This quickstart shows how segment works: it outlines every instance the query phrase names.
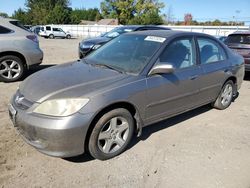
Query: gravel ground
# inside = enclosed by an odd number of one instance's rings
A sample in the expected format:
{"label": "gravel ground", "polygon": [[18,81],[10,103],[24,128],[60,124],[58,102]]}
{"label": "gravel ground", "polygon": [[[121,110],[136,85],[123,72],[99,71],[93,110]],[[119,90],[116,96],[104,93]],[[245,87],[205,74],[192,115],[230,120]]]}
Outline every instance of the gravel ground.
{"label": "gravel ground", "polygon": [[[77,157],[66,159],[55,158],[44,155],[25,143],[18,135],[8,118],[7,105],[10,98],[15,91],[19,84],[18,82],[8,84],[4,83],[0,83],[0,188],[13,187],[23,188],[32,187],[134,187],[158,187],[183,188],[190,187],[194,188],[199,187],[204,188],[250,188],[250,95],[250,75],[247,75],[241,89],[239,98],[227,109],[223,111],[216,110],[206,106],[200,108],[160,123],[144,128],[141,138],[134,138],[128,150],[116,158],[106,161],[93,160],[90,156],[86,154]],[[64,63],[77,59],[77,50],[79,39],[66,40],[60,39],[50,40],[40,39],[40,45],[44,52],[45,56],[43,63],[40,67],[27,73],[30,74],[51,65]]]}

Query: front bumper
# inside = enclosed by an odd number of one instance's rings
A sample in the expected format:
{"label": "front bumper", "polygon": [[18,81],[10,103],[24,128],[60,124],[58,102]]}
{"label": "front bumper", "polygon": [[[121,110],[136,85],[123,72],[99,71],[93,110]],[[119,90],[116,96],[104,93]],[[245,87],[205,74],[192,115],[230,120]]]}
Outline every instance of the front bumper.
{"label": "front bumper", "polygon": [[21,109],[20,110],[13,100],[9,106],[9,111],[10,117],[14,125],[22,137],[26,142],[34,147],[39,151],[45,154],[56,157],[67,157],[76,156],[84,153],[85,140],[88,128],[91,120],[92,114],[84,114],[77,113],[71,116],[65,117],[52,117],[33,114]]}
{"label": "front bumper", "polygon": [[80,59],[84,57],[90,53],[91,51],[90,47],[89,49],[83,49],[79,47],[78,54]]}

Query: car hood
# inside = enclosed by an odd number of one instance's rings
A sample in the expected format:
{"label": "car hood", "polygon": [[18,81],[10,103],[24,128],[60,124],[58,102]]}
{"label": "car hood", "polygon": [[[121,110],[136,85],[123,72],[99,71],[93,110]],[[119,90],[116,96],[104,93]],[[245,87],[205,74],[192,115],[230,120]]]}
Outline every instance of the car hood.
{"label": "car hood", "polygon": [[94,67],[90,65],[86,64],[81,61],[78,62],[68,63],[61,65],[55,66],[38,72],[32,75],[26,79],[20,84],[19,89],[20,92],[27,100],[40,103],[44,101],[49,99],[68,98],[73,98],[82,97],[86,96],[92,92],[96,94],[106,87],[110,87],[114,84],[119,84],[119,81],[123,80],[131,76],[119,73],[113,70],[108,69],[99,67]]}
{"label": "car hood", "polygon": [[82,43],[93,44],[100,44],[105,43],[111,40],[111,38],[105,37],[96,37],[94,38],[87,39],[83,41],[82,42]]}

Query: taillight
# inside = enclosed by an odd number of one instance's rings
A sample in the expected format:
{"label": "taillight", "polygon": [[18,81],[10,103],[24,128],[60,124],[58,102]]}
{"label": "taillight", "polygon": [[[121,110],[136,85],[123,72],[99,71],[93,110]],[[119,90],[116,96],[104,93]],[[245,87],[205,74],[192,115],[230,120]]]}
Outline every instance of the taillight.
{"label": "taillight", "polygon": [[26,38],[32,40],[34,42],[38,43],[39,42],[37,36],[35,35],[27,35]]}

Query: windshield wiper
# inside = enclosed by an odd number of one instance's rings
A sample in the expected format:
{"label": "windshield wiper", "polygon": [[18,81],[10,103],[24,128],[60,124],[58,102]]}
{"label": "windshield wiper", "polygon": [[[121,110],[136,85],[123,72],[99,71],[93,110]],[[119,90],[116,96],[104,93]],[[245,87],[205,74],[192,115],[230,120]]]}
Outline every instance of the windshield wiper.
{"label": "windshield wiper", "polygon": [[112,66],[105,64],[94,64],[94,66],[103,67],[113,70],[114,70],[120,73],[124,74],[125,72]]}

